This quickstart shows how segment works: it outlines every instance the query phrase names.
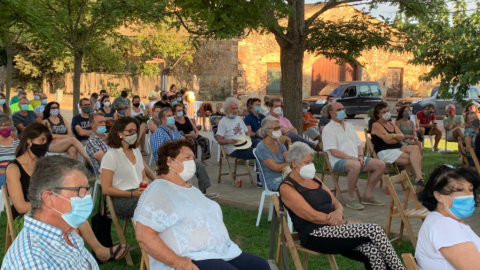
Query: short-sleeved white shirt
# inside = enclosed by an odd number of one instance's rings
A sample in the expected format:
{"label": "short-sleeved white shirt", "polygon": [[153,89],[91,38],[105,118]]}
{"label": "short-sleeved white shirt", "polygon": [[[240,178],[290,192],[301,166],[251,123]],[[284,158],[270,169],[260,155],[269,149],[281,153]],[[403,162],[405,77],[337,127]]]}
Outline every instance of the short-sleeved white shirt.
{"label": "short-sleeved white shirt", "polygon": [[353,126],[349,123],[345,121],[345,131],[340,124],[334,121],[330,121],[324,128],[322,134],[323,149],[327,152],[331,166],[333,167],[334,165],[339,159],[331,154],[329,150],[332,149],[336,149],[350,156],[354,157],[358,157],[358,146],[362,144],[362,142],[358,136]]}
{"label": "short-sleeved white shirt", "polygon": [[454,266],[449,262],[445,258],[439,250],[444,247],[449,247],[458,244],[468,242],[472,242],[480,252],[480,239],[470,227],[470,226],[461,223],[449,217],[446,217],[435,211],[428,214],[420,229],[418,236],[418,240],[415,255],[419,269],[420,270],[440,269],[445,270],[455,270]]}
{"label": "short-sleeved white shirt", "polygon": [[[207,198],[196,187],[185,188],[163,179],[158,179],[152,182],[141,196],[134,214],[134,222],[139,222],[153,229],[168,247],[179,256],[188,257],[194,260],[221,259],[227,261],[235,258],[240,255],[242,251],[229,237],[228,232],[224,224],[222,211],[218,203]],[[174,269],[149,256],[151,269],[162,270],[172,270]]]}
{"label": "short-sleeved white shirt", "polygon": [[114,172],[112,186],[121,190],[126,190],[135,189],[139,187],[139,185],[143,179],[142,174],[144,167],[143,159],[140,150],[137,148],[132,150],[134,154],[136,160],[135,164],[132,164],[125,154],[122,148],[110,148],[106,153],[102,159],[101,163],[100,174],[104,168]]}
{"label": "short-sleeved white shirt", "polygon": [[[248,130],[244,122],[241,117],[237,116],[233,119],[228,118],[230,117],[223,117],[220,121],[218,125],[217,135],[219,135],[225,138],[226,139],[235,139],[242,135],[247,134]],[[227,154],[230,154],[235,151],[233,144],[227,144],[226,147]]]}

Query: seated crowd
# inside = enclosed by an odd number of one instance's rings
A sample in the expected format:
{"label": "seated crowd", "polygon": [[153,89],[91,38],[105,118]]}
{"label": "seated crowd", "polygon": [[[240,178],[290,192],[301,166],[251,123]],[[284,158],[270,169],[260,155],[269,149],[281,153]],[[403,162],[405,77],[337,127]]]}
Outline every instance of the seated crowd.
{"label": "seated crowd", "polygon": [[[73,118],[71,124],[61,115],[58,102],[48,102],[45,94],[36,92],[30,102],[22,88],[17,89],[17,94],[6,107],[4,94],[0,96],[0,185],[6,185],[11,200],[15,231],[19,234],[4,257],[2,269],[51,269],[60,265],[66,269],[99,269],[98,263],[123,259],[129,250],[129,245],[102,246],[88,221],[95,205],[84,164],[76,160],[79,154],[84,158],[100,181],[103,195],[111,197],[116,216],[125,221],[134,220],[136,227],[135,237],[143,251],[149,255],[150,269],[234,270],[270,269],[267,260],[243,251],[231,240],[224,222],[221,208],[213,199],[220,195],[206,191],[212,184],[205,166],[211,166],[210,140],[199,133],[209,119],[216,140],[229,157],[257,161],[257,186],[278,192],[298,234],[303,247],[325,254],[337,254],[363,263],[366,269],[405,269],[382,228],[378,224],[349,222],[343,207],[329,188],[316,175],[313,152],[324,151],[334,172],[347,174],[347,200],[345,206],[357,210],[365,209],[365,205],[382,206],[386,204],[373,196],[373,191],[390,164],[411,169],[420,201],[430,212],[419,231],[416,255],[419,269],[474,269],[480,257],[480,238],[462,221],[472,215],[480,182],[478,173],[470,169],[444,165],[435,170],[426,183],[422,175],[422,137],[435,136],[434,147],[437,151],[442,132],[437,126],[434,106],[412,115],[408,106],[402,107],[394,124],[388,105],[382,102],[375,105],[370,131],[373,148],[378,158],[365,157],[363,145],[352,124],[346,121],[345,107],[329,96],[318,121],[309,111],[309,103],[302,102],[303,137],[283,114],[282,100],[269,97],[248,99],[244,111],[238,98],[229,97],[213,111],[211,103],[195,108],[193,92],[187,90],[176,92],[173,84],[168,93],[157,86],[148,95],[149,105],[142,104],[139,96],[133,96],[131,102],[125,90],[110,105],[110,97],[106,91],[81,99],[79,105],[80,113]],[[448,116],[443,120],[447,140],[463,142],[467,148],[480,152],[480,142],[476,142],[480,124],[478,111],[466,110],[464,116],[456,115],[455,105],[447,105]],[[359,176],[369,172],[363,195],[358,202],[355,197]],[[155,171],[143,160],[148,132]],[[198,126],[192,115],[193,109],[198,109],[203,124]],[[68,157],[58,155],[48,156],[47,153],[67,153]],[[192,185],[193,175],[197,178],[198,188]],[[94,256],[84,247],[89,244]],[[19,110],[15,112],[12,108],[16,103]],[[56,246],[48,250],[44,246]]]}

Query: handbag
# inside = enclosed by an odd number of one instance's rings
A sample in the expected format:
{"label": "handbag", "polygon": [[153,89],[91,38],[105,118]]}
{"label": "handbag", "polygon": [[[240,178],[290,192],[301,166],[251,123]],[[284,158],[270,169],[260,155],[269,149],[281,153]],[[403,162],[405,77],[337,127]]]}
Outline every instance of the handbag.
{"label": "handbag", "polygon": [[[99,196],[99,204],[98,211],[92,218],[92,229],[95,236],[99,242],[101,244],[105,247],[113,247],[113,241],[111,235],[111,227],[112,221],[107,215],[106,200],[106,196]],[[94,257],[98,264],[102,264],[102,262],[97,258],[96,254],[92,251]],[[103,202],[103,208],[102,205],[102,200]]]}

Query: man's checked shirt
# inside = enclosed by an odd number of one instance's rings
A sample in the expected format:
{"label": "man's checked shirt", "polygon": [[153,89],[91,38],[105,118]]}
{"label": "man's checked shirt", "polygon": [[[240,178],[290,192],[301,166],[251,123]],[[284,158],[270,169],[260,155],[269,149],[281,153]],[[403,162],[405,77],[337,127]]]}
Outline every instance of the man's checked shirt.
{"label": "man's checked shirt", "polygon": [[75,247],[68,245],[63,238],[65,236],[60,229],[32,218],[31,214],[26,214],[24,220],[24,227],[13,243],[6,254],[2,264],[1,270],[14,269],[28,270],[45,269],[51,270],[55,269],[82,270],[88,269],[95,270],[100,269],[94,258],[85,247],[83,239],[75,232],[71,232],[68,237],[70,241]]}
{"label": "man's checked shirt", "polygon": [[157,152],[161,145],[166,142],[181,139],[181,134],[175,129],[167,127],[163,125],[161,125],[153,134],[150,139],[151,149],[154,154],[153,156],[155,161],[157,160]]}
{"label": "man's checked shirt", "polygon": [[86,152],[92,163],[96,174],[98,175],[99,173],[100,166],[100,162],[92,156],[97,152],[102,151],[105,153],[107,152],[109,148],[104,140],[98,136],[96,134],[92,133],[89,138],[85,146],[85,148]]}

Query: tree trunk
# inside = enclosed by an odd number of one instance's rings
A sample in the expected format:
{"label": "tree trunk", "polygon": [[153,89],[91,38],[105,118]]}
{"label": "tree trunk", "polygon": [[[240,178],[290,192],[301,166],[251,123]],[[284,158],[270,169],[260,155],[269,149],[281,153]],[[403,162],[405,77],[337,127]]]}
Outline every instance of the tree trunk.
{"label": "tree trunk", "polygon": [[6,45],[7,60],[6,79],[5,87],[6,93],[5,92],[6,98],[6,102],[9,102],[10,100],[10,94],[12,77],[13,69],[13,49],[11,45],[7,46]]}
{"label": "tree trunk", "polygon": [[303,131],[302,110],[302,98],[303,76],[303,65],[304,49],[297,46],[288,45],[286,46],[281,46],[280,63],[281,61],[281,86],[284,104],[284,116],[289,119],[294,127],[296,127],[300,135]]}
{"label": "tree trunk", "polygon": [[83,53],[76,51],[74,55],[74,66],[73,87],[73,115],[77,115],[79,113],[77,104],[79,103],[80,97],[80,82],[82,70]]}

